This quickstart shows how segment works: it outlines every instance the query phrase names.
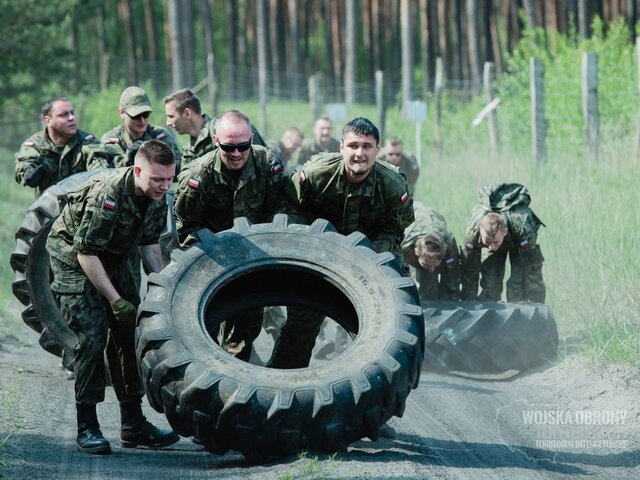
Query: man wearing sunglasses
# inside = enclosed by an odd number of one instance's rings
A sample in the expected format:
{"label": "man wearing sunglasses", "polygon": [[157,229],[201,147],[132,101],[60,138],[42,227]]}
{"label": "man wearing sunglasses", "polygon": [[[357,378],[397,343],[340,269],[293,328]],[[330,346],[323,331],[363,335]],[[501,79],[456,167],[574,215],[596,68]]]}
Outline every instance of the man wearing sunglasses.
{"label": "man wearing sunglasses", "polygon": [[392,164],[398,167],[405,176],[411,192],[413,193],[417,179],[419,175],[419,166],[418,162],[414,156],[404,151],[402,140],[396,137],[391,137],[385,143],[384,152],[379,155],[378,159]]}
{"label": "man wearing sunglasses", "polygon": [[[240,111],[230,110],[218,117],[215,127],[214,141],[217,148],[203,156],[180,174],[176,191],[174,207],[179,239],[183,244],[191,242],[190,235],[200,229],[206,228],[215,233],[231,228],[235,217],[245,216],[253,223],[262,223],[270,221],[274,215],[284,210],[284,186],[287,180],[282,163],[270,150],[252,143],[253,136],[250,119]],[[238,358],[246,361],[250,358],[253,342],[260,332],[262,324],[262,307],[248,310],[225,322],[223,326],[223,348]]]}
{"label": "man wearing sunglasses", "polygon": [[115,167],[132,166],[136,151],[144,141],[155,139],[160,140],[170,147],[176,159],[176,167],[178,172],[180,168],[181,152],[172,135],[167,129],[149,124],[149,117],[152,111],[151,103],[148,96],[144,90],[136,86],[130,86],[123,91],[120,98],[118,110],[122,124],[106,132],[101,138],[101,142],[110,146],[115,153]]}
{"label": "man wearing sunglasses", "polygon": [[[164,98],[167,127],[171,127],[180,135],[189,134],[189,139],[182,149],[182,161],[181,168],[186,168],[192,161],[217,148],[214,139],[216,118],[212,119],[206,113],[202,113],[200,99],[189,89],[181,89]],[[253,144],[267,146],[256,128],[252,124]]]}

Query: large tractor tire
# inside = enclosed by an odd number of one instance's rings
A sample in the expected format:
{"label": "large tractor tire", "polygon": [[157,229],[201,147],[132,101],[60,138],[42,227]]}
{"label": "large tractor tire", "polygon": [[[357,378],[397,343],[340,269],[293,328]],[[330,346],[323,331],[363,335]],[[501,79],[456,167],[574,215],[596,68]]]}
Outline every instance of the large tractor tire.
{"label": "large tractor tire", "polygon": [[558,351],[558,335],[555,321],[549,307],[544,304],[454,302],[431,302],[428,308],[424,309],[426,345],[424,368],[439,371],[456,371],[476,373],[496,373],[511,370],[522,371],[555,359]]}
{"label": "large tractor tire", "polygon": [[[172,262],[159,274],[150,275],[148,292],[139,310],[136,342],[138,359],[149,402],[154,409],[164,413],[174,430],[183,436],[197,436],[208,451],[221,454],[229,450],[240,451],[251,464],[304,450],[324,452],[344,451],[349,443],[365,437],[377,439],[382,425],[393,416],[402,416],[409,391],[418,386],[423,358],[424,322],[415,286],[411,279],[403,276],[392,254],[376,254],[363,234],[339,235],[326,220],[318,220],[309,226],[289,223],[287,215],[277,215],[272,223],[251,225],[244,217],[236,219],[232,229],[216,234],[204,229],[196,233],[200,240],[188,249],[172,251]],[[301,369],[284,370],[250,364],[231,356],[216,344],[211,334],[220,322],[252,306],[304,306],[327,315],[356,336],[351,346],[331,361]]]}
{"label": "large tractor tire", "polygon": [[66,203],[66,194],[101,170],[77,173],[62,180],[44,191],[28,208],[22,224],[15,234],[16,246],[9,260],[16,275],[12,286],[13,293],[22,304],[26,306],[22,313],[23,321],[31,328],[40,334],[39,343],[47,351],[57,356],[63,357],[63,364],[67,369],[73,365],[73,348],[77,342],[76,336],[67,326],[63,319],[50,288],[50,272],[49,255],[45,248],[45,243],[53,222],[60,214]]}
{"label": "large tractor tire", "polygon": [[[15,234],[16,246],[9,260],[15,274],[15,279],[12,284],[13,293],[22,304],[26,306],[22,313],[23,321],[31,328],[40,334],[39,343],[47,351],[62,358],[63,365],[69,370],[73,370],[73,350],[77,342],[77,337],[66,325],[50,288],[51,277],[49,255],[45,248],[45,243],[53,222],[60,214],[67,202],[67,193],[86,181],[92,176],[105,170],[93,170],[72,175],[45,190],[28,208],[22,224]],[[175,223],[170,208],[168,226],[161,240],[165,254],[168,258],[170,250],[177,245],[177,236],[175,232]],[[173,191],[167,194],[167,202],[171,208],[173,201]]]}

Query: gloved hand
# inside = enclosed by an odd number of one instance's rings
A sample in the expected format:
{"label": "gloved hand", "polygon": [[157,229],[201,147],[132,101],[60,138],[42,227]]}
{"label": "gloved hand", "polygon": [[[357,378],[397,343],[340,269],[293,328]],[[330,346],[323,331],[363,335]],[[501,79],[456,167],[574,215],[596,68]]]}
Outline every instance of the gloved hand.
{"label": "gloved hand", "polygon": [[31,165],[27,167],[27,168],[23,176],[23,185],[33,187],[37,187],[41,181],[44,173],[45,172],[44,165],[40,165],[36,166]]}
{"label": "gloved hand", "polygon": [[144,142],[141,140],[137,140],[126,150],[125,154],[126,160],[127,158],[126,164],[129,165],[133,165],[135,157],[139,149]]}
{"label": "gloved hand", "polygon": [[122,298],[120,298],[114,302],[110,304],[114,315],[117,321],[123,325],[125,325],[134,327],[136,323],[137,309],[132,303]]}

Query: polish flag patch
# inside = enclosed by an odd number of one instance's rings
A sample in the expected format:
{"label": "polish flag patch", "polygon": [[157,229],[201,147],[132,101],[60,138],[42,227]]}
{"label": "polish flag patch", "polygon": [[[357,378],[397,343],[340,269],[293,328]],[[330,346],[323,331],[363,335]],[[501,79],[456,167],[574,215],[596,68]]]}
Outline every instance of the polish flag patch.
{"label": "polish flag patch", "polygon": [[86,141],[91,141],[95,139],[94,135],[90,134],[89,134],[84,137],[85,142]]}
{"label": "polish flag patch", "polygon": [[451,268],[453,267],[455,263],[455,259],[452,257],[447,257],[446,259],[446,263],[449,268]]}
{"label": "polish flag patch", "polygon": [[520,247],[524,249],[528,248],[529,247],[529,243],[526,239],[520,242]]}
{"label": "polish flag patch", "polygon": [[119,143],[119,139],[116,137],[110,137],[109,140],[110,143],[115,144]]}
{"label": "polish flag patch", "polygon": [[194,178],[190,178],[187,183],[189,187],[194,188],[198,188],[200,184],[200,182],[199,180]]}
{"label": "polish flag patch", "polygon": [[23,143],[23,146],[28,147],[32,147],[34,144],[34,142],[32,141],[27,141]]}
{"label": "polish flag patch", "polygon": [[467,251],[470,251],[474,249],[474,244],[468,242],[464,244]]}
{"label": "polish flag patch", "polygon": [[300,183],[304,183],[306,181],[306,177],[304,173],[304,171],[300,171],[299,177],[300,179]]}
{"label": "polish flag patch", "polygon": [[283,168],[282,164],[279,162],[277,163],[275,163],[272,167],[272,173],[275,174],[282,172]]}
{"label": "polish flag patch", "polygon": [[163,133],[158,134],[156,137],[156,139],[161,140],[167,137],[167,134],[163,132]]}
{"label": "polish flag patch", "polygon": [[110,199],[106,199],[103,203],[103,207],[108,209],[113,210],[116,208],[116,203],[114,200]]}
{"label": "polish flag patch", "polygon": [[409,199],[409,195],[408,192],[405,192],[401,197],[400,199],[402,204],[407,203],[405,202]]}

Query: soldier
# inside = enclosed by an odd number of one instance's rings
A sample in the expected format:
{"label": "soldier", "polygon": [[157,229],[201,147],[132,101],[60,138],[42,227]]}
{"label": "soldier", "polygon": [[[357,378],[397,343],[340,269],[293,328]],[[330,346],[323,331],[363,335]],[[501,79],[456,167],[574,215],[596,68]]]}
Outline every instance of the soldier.
{"label": "soldier", "polygon": [[268,147],[279,157],[286,169],[292,168],[296,156],[299,152],[303,142],[304,136],[300,129],[296,127],[291,127],[285,130],[280,140],[278,141],[273,140],[268,143]]}
{"label": "soldier", "polygon": [[[218,232],[232,227],[234,218],[244,216],[256,224],[271,221],[272,217],[284,207],[284,186],[287,180],[281,162],[267,148],[253,144],[251,122],[247,116],[236,110],[230,110],[221,115],[216,122],[214,141],[218,148],[206,154],[180,175],[175,199],[174,210],[180,242],[189,243],[189,234],[203,228]],[[250,358],[253,342],[260,332],[262,324],[262,308],[248,310],[224,323],[222,348],[246,362]]]}
{"label": "soldier", "polygon": [[180,171],[181,159],[180,150],[170,132],[163,128],[149,124],[148,119],[152,111],[151,103],[145,91],[136,86],[130,86],[123,91],[120,98],[118,111],[123,123],[107,132],[100,138],[102,142],[112,147],[117,153],[115,160],[115,167],[132,166],[135,154],[142,142],[152,139],[158,139],[168,144],[172,150],[176,161],[176,170]]}
{"label": "soldier", "polygon": [[[546,293],[542,273],[542,266],[544,259],[537,241],[537,233],[540,226],[544,225],[529,207],[531,197],[526,187],[519,184],[502,183],[502,184],[484,186],[478,190],[479,204],[475,206],[468,222],[464,246],[462,250],[462,300],[480,300],[501,301],[506,260],[508,254],[511,268],[511,275],[507,283],[507,302],[531,302],[544,303]],[[480,276],[481,291],[478,296],[478,280]]]}
{"label": "soldier", "polygon": [[460,275],[458,246],[442,215],[433,209],[425,206],[419,202],[414,202],[415,221],[405,230],[405,235],[402,245],[403,256],[406,263],[415,268],[415,277],[418,284],[418,291],[424,308],[426,302],[434,300],[460,300]]}
{"label": "soldier", "polygon": [[340,142],[332,137],[332,121],[327,117],[320,117],[315,121],[313,130],[314,138],[308,142],[304,143],[298,155],[298,165],[302,166],[307,161],[314,155],[325,152],[338,152],[340,149]]}
{"label": "soldier", "polygon": [[[355,118],[344,127],[338,153],[321,154],[314,157],[289,179],[285,192],[288,204],[288,213],[295,222],[307,224],[318,218],[323,218],[332,223],[339,233],[346,235],[359,230],[368,237],[377,252],[389,251],[395,255],[399,263],[404,266],[401,245],[405,230],[414,220],[412,202],[406,182],[396,167],[374,160],[379,151],[379,132],[375,125],[365,118]],[[276,343],[270,365],[277,368],[302,368],[308,365],[314,344],[324,316],[289,306],[289,316]]]}
{"label": "soldier", "polygon": [[411,192],[413,193],[417,179],[419,175],[419,165],[417,159],[412,155],[404,151],[403,144],[401,140],[396,137],[392,137],[386,141],[384,152],[379,157],[379,159],[395,165],[404,173]]}
{"label": "soldier", "polygon": [[15,178],[18,183],[34,188],[36,198],[47,188],[62,179],[79,172],[97,168],[106,168],[112,165],[112,153],[91,134],[78,129],[73,107],[69,100],[63,97],[54,97],[46,102],[41,110],[45,126],[44,130],[36,133],[24,142],[16,155]]}
{"label": "soldier", "polygon": [[[167,126],[175,129],[179,135],[189,134],[189,141],[182,148],[182,163],[181,168],[185,168],[195,159],[200,157],[216,148],[214,140],[216,119],[211,119],[208,115],[201,112],[201,104],[198,97],[189,89],[181,89],[164,98]],[[253,138],[254,144],[267,146],[255,127],[252,124]]]}
{"label": "soldier", "polygon": [[96,404],[104,400],[106,380],[105,376],[104,351],[106,346],[112,383],[120,405],[121,419],[121,445],[127,449],[142,446],[157,448],[175,443],[179,438],[172,430],[160,430],[146,420],[141,410],[141,400],[144,393],[136,362],[134,339],[137,306],[139,299],[129,268],[123,259],[137,246],[151,271],[158,272],[164,267],[158,239],[167,219],[167,206],[164,197],[175,175],[175,160],[170,148],[161,141],[151,140],[142,144],[135,157],[134,166],[97,175],[68,194],[68,202],[49,233],[46,248],[50,255],[53,278],[51,288],[57,299],[64,319],[78,338],[75,354],[75,393],[78,433],[76,440],[78,450],[85,453],[111,454],[110,444],[101,433],[96,412]]}

